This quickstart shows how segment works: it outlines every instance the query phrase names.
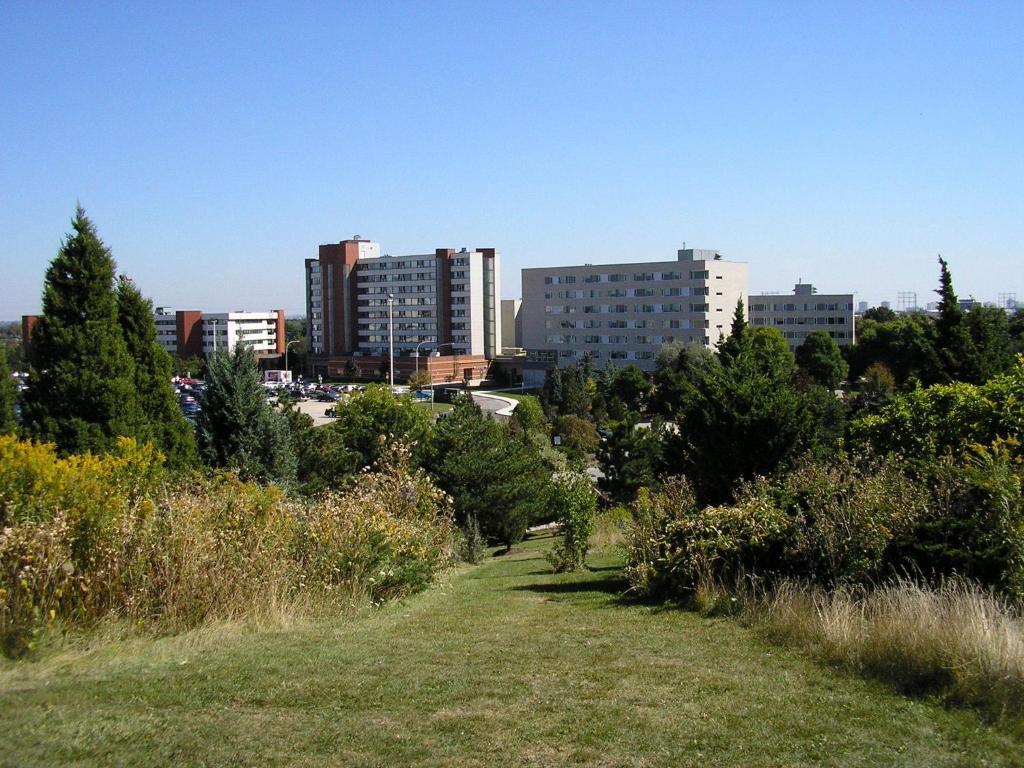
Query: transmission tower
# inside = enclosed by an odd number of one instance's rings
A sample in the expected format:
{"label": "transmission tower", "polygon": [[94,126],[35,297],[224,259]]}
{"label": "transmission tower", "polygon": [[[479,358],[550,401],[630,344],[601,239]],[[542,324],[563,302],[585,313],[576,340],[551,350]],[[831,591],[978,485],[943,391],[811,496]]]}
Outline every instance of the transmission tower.
{"label": "transmission tower", "polygon": [[899,313],[906,312],[917,308],[917,295],[916,291],[900,291],[897,295],[898,300],[897,305]]}

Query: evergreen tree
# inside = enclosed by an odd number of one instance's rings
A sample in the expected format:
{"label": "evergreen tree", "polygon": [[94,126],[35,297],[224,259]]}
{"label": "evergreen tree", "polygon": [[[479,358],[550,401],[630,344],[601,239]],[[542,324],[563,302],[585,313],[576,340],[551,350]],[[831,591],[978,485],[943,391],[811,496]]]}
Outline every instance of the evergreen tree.
{"label": "evergreen tree", "polygon": [[1013,315],[1008,321],[1008,331],[1011,338],[1012,351],[1016,354],[1024,354],[1024,309],[1017,309]]}
{"label": "evergreen tree", "polygon": [[542,388],[540,397],[542,406],[549,417],[553,417],[559,414],[561,410],[563,402],[562,382],[561,371],[557,367],[555,368],[546,370],[544,384]]}
{"label": "evergreen tree", "polygon": [[58,254],[50,264],[45,275],[42,314],[32,334],[29,387],[24,398],[23,424],[29,437],[54,442],[62,454],[111,451],[118,436],[146,438],[147,426],[136,395],[133,364],[117,322],[117,303],[114,287],[115,261],[80,206],[72,223],[74,233],[67,235]]}
{"label": "evergreen tree", "polygon": [[973,344],[956,294],[953,287],[951,274],[946,261],[940,255],[940,286],[936,291],[940,298],[938,306],[939,316],[936,322],[936,338],[935,345],[938,367],[932,374],[928,383],[940,383],[968,378],[970,362],[974,355]]}
{"label": "evergreen tree", "polygon": [[157,341],[152,305],[128,278],[121,277],[117,287],[118,320],[129,353],[134,360],[135,388],[145,417],[148,423],[148,436],[165,455],[169,465],[176,467],[188,466],[196,460],[195,438],[192,428],[182,414],[170,380],[172,376],[172,359]]}
{"label": "evergreen tree", "polygon": [[627,410],[638,412],[643,412],[646,408],[653,386],[645,373],[635,365],[631,364],[619,369],[613,387],[613,396],[620,401]]}
{"label": "evergreen tree", "polygon": [[742,296],[737,301],[731,327],[730,335],[718,345],[719,354],[723,365],[729,365],[740,353],[747,326],[745,315],[745,309]]}
{"label": "evergreen tree", "polygon": [[662,468],[665,446],[659,421],[653,429],[637,427],[638,415],[633,413],[615,425],[611,433],[600,443],[597,455],[598,463],[603,475],[598,481],[600,489],[616,502],[627,504],[632,502],[641,487],[651,487],[656,483]]}
{"label": "evergreen tree", "polygon": [[573,365],[561,369],[561,402],[560,415],[574,415],[582,417],[588,417],[591,409],[591,399],[587,392],[586,381],[582,376],[582,372],[579,366]]}
{"label": "evergreen tree", "polygon": [[286,417],[274,411],[267,402],[252,352],[242,344],[237,344],[233,353],[218,351],[209,359],[206,388],[200,398],[201,410],[197,421],[200,452],[203,459],[211,466],[233,469],[243,478],[287,484],[295,480],[296,460],[292,449]]}
{"label": "evergreen tree", "polygon": [[836,342],[826,331],[817,330],[810,333],[795,352],[797,364],[815,382],[831,390],[837,389],[846,379],[849,369]]}
{"label": "evergreen tree", "polygon": [[0,435],[7,434],[14,434],[17,430],[14,408],[17,397],[17,388],[10,375],[8,364],[6,344],[0,343]]}
{"label": "evergreen tree", "polygon": [[782,335],[774,328],[753,328],[744,334],[740,352],[729,366],[722,365],[717,357],[711,365],[702,365],[699,358],[694,358],[695,365],[685,370],[688,386],[679,387],[683,400],[671,410],[678,425],[677,431],[667,433],[664,460],[671,474],[686,474],[693,482],[702,503],[719,504],[731,499],[739,481],[751,479],[757,475],[769,475],[807,449],[828,441],[833,435],[834,414],[828,410],[838,402],[830,395],[825,400],[813,389],[803,393],[793,385],[794,360]]}
{"label": "evergreen tree", "polygon": [[971,338],[973,354],[965,372],[965,381],[976,384],[983,384],[995,376],[1008,372],[1013,368],[1015,359],[1009,319],[1004,309],[999,308],[974,305],[966,315],[965,320]]}
{"label": "evergreen tree", "polygon": [[457,521],[465,528],[475,521],[484,535],[492,541],[505,544],[509,548],[522,539],[530,522],[543,513],[550,485],[551,472],[542,460],[537,446],[524,434],[517,435],[512,425],[499,423],[482,414],[479,407],[467,396],[457,401],[453,410],[437,424],[430,439],[428,470],[439,486],[453,497]]}

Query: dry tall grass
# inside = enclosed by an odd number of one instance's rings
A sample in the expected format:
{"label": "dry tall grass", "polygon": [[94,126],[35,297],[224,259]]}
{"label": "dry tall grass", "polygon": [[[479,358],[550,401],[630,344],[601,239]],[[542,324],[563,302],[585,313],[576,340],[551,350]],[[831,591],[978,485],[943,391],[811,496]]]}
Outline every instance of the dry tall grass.
{"label": "dry tall grass", "polygon": [[791,582],[783,583],[767,595],[744,601],[749,609],[774,637],[808,646],[829,661],[872,677],[893,681],[906,691],[939,693],[951,702],[977,707],[993,718],[1024,727],[1024,632],[1019,611],[1011,603],[972,584],[952,579],[937,587],[925,587],[908,580],[898,580],[874,589],[839,589],[829,592]]}
{"label": "dry tall grass", "polygon": [[[149,468],[152,456],[137,458],[134,446],[125,446],[125,456],[60,460],[49,447],[0,440],[8,460],[0,482],[0,642],[9,657],[30,653],[50,630],[118,625],[167,634],[213,622],[281,623],[326,609],[336,611],[369,601],[377,602],[421,589],[453,558],[454,529],[449,501],[421,471],[412,469],[401,450],[373,472],[363,473],[353,490],[325,495],[312,502],[290,501],[276,488],[243,483],[230,474],[164,489],[158,476],[138,493],[124,481],[123,465]],[[96,492],[87,499],[80,492],[82,476]]]}

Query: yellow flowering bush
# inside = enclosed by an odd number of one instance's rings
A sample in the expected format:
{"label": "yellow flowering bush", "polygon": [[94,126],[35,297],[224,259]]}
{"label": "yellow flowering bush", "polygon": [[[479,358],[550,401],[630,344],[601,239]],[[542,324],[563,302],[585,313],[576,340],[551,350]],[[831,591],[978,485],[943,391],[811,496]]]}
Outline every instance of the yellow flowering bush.
{"label": "yellow flowering bush", "polygon": [[227,472],[166,485],[159,453],[126,440],[113,455],[58,458],[52,447],[0,437],[0,635],[6,655],[17,656],[31,650],[42,632],[51,624],[85,627],[110,618],[159,632],[181,631],[211,619],[251,618],[331,606],[338,609],[364,597],[378,601],[423,588],[453,557],[454,530],[449,500],[421,472],[410,470],[407,452],[399,450],[376,471],[362,474],[352,490],[304,503],[288,499],[280,489],[244,482]]}

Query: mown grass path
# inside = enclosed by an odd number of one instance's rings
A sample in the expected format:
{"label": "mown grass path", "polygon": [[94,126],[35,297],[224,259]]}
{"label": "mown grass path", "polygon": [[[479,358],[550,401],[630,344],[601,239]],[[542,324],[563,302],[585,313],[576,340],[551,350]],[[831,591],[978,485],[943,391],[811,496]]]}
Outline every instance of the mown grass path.
{"label": "mown grass path", "polygon": [[520,552],[456,574],[445,584],[408,601],[351,618],[274,632],[227,634],[219,640],[184,638],[129,644],[0,668],[0,765],[272,766],[530,765],[665,766],[927,766],[1016,765],[1024,764],[1024,743],[981,724],[974,715],[904,698],[878,685],[835,673],[794,652],[768,645],[733,621],[705,619],[691,613],[621,603],[617,564],[612,556],[593,558],[588,573],[553,577],[542,554],[551,540],[536,539]]}

